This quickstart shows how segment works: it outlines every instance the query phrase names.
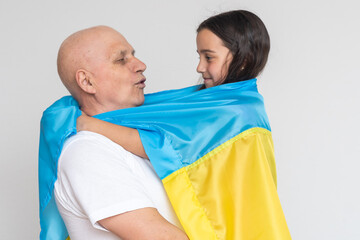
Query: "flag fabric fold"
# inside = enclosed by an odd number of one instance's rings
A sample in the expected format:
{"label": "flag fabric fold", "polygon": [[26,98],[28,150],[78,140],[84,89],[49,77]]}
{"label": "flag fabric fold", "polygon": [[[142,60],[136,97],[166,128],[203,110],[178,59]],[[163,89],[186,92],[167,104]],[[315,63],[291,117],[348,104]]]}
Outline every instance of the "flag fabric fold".
{"label": "flag fabric fold", "polygon": [[[170,200],[179,219],[190,239],[259,239],[274,240],[291,239],[276,190],[276,174],[272,136],[262,97],[257,91],[256,78],[246,81],[222,85],[198,91],[197,86],[145,95],[145,102],[143,106],[113,111],[93,116],[102,120],[138,129],[145,150],[156,171],[163,183]],[[72,97],[68,96],[57,101],[44,112],[41,123],[39,159],[39,179],[41,239],[65,240],[68,236],[54,201],[53,189],[57,173],[57,163],[64,141],[76,132],[76,119],[81,113],[78,105]]]}

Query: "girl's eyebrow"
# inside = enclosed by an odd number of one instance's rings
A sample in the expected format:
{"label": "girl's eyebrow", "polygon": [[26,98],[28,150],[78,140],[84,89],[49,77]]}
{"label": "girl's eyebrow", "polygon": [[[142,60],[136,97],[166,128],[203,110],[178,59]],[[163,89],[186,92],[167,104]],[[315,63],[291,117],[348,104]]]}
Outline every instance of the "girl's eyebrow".
{"label": "girl's eyebrow", "polygon": [[[215,53],[215,51],[208,49],[203,49],[199,51],[201,52],[200,53],[210,53],[208,52],[212,53]],[[199,52],[197,49],[198,54]]]}

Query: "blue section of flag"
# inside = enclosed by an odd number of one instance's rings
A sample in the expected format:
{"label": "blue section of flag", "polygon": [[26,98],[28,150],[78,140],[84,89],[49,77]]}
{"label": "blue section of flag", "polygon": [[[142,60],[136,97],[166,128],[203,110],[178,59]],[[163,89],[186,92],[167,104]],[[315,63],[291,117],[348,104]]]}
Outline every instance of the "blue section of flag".
{"label": "blue section of flag", "polygon": [[[222,85],[199,91],[197,86],[176,90],[165,91],[146,95],[144,105],[139,107],[118,110],[101,114],[94,117],[113,123],[138,129],[146,152],[150,159],[158,175],[162,179],[179,169],[192,163],[228,140],[242,132],[254,127],[259,127],[271,130],[268,121],[264,108],[262,96],[257,91],[256,79],[246,81]],[[66,234],[66,230],[57,210],[52,197],[53,189],[57,176],[57,162],[65,140],[70,136],[76,133],[76,119],[81,113],[78,104],[70,95],[57,101],[44,112],[41,123],[39,162],[40,221],[42,230],[41,239],[64,239],[63,237],[55,238],[47,238],[53,233]],[[51,219],[61,219],[55,221]]]}

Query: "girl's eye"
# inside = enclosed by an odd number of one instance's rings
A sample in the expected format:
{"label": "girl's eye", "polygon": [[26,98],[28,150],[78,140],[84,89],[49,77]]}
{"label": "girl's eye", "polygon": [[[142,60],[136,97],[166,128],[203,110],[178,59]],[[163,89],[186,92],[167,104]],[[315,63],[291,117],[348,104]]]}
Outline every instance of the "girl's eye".
{"label": "girl's eye", "polygon": [[213,58],[210,56],[205,56],[206,60],[211,60]]}

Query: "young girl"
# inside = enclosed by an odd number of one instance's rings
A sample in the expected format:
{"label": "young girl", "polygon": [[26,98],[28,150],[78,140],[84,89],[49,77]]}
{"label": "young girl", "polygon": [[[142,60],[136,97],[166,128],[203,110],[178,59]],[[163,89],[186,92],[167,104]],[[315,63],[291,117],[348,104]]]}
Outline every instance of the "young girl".
{"label": "young girl", "polygon": [[[270,41],[268,33],[265,26],[259,17],[252,13],[244,10],[238,10],[219,14],[209,18],[201,23],[197,30],[197,50],[200,60],[196,70],[202,75],[204,82],[200,87],[199,90],[219,85],[224,84],[248,80],[256,77],[262,71],[266,64],[270,47]],[[77,131],[86,130],[102,134],[131,152],[144,158],[148,158],[142,144],[137,130],[113,124],[90,117],[83,114],[77,120]]]}

